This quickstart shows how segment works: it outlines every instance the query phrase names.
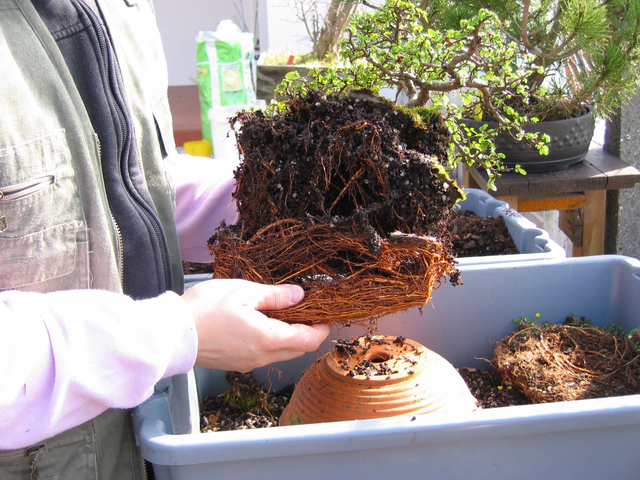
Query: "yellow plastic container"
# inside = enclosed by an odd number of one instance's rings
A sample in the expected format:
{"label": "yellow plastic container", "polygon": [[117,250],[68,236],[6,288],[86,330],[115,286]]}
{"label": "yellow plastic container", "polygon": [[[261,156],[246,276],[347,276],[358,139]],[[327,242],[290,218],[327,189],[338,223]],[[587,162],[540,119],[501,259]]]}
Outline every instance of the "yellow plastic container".
{"label": "yellow plastic container", "polygon": [[211,157],[211,142],[207,140],[201,140],[197,141],[190,141],[184,143],[184,152],[194,156]]}

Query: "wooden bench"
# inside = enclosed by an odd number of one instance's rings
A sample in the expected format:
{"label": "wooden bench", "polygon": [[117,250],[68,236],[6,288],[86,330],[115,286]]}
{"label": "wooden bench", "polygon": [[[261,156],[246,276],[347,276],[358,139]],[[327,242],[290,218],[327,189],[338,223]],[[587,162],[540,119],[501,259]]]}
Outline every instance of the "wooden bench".
{"label": "wooden bench", "polygon": [[[488,192],[493,196],[508,203],[514,209],[520,212],[528,212],[550,210],[560,210],[559,227],[573,242],[573,256],[599,255],[604,253],[606,214],[606,191],[631,188],[640,181],[640,170],[628,165],[596,144],[593,144],[585,160],[564,170],[553,172],[527,174],[505,173],[495,183],[497,190]],[[464,176],[464,187],[481,188],[488,191],[486,185],[488,176],[485,171],[465,167]]]}

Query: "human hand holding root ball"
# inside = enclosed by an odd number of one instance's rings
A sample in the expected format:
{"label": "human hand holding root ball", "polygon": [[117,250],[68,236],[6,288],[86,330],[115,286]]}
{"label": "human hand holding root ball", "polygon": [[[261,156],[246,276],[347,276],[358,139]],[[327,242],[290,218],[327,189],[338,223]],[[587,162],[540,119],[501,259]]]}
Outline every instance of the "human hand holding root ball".
{"label": "human hand holding root ball", "polygon": [[298,357],[307,352],[316,350],[329,334],[330,326],[326,324],[305,325],[301,324],[290,324],[270,318],[261,312],[288,308],[299,303],[304,297],[304,290],[298,285],[265,285],[237,279],[217,279],[201,283],[189,289],[182,297],[186,302],[194,317],[199,340],[196,365],[209,368],[242,372],[247,372],[265,365]]}

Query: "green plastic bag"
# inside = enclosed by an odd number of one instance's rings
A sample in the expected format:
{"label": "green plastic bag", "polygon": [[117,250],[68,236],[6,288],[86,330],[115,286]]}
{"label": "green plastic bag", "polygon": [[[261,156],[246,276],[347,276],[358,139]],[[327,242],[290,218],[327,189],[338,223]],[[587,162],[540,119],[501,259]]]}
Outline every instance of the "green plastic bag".
{"label": "green plastic bag", "polygon": [[256,92],[254,80],[254,38],[252,33],[244,32],[230,20],[222,20],[215,31],[200,31],[197,36],[197,79],[200,99],[203,140],[212,140],[211,124],[209,117],[209,113],[213,106],[239,106],[238,110],[256,105]]}

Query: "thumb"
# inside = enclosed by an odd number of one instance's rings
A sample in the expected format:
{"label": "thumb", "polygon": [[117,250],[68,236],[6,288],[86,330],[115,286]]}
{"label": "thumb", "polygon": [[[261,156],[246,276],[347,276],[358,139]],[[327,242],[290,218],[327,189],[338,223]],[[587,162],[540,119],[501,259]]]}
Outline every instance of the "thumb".
{"label": "thumb", "polygon": [[299,285],[261,285],[260,291],[256,292],[254,308],[260,311],[276,310],[285,309],[297,304],[304,298],[304,290]]}

